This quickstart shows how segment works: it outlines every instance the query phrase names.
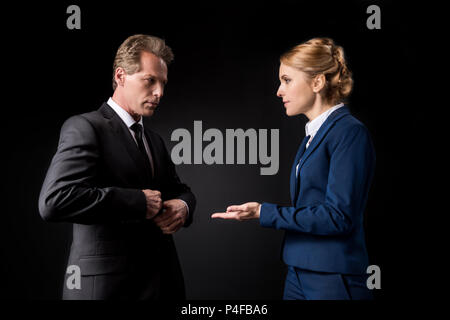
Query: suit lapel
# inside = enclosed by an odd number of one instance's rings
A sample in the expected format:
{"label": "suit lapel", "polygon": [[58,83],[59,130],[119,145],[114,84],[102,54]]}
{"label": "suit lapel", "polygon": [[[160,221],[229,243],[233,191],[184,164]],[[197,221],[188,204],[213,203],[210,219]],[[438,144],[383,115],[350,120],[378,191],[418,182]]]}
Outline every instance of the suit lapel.
{"label": "suit lapel", "polygon": [[294,200],[297,190],[296,185],[297,187],[296,178],[296,168],[299,161],[305,150],[305,148],[307,141],[306,137],[304,137],[298,149],[293,165],[291,170],[290,185],[291,199]]}
{"label": "suit lapel", "polygon": [[[320,144],[326,135],[336,122],[339,119],[350,113],[347,107],[344,106],[331,113],[327,119],[322,125],[312,140],[308,148],[303,153],[299,149],[300,156],[296,159],[295,166],[299,163],[298,171],[299,173],[298,178],[295,174],[296,172],[294,167],[294,185],[291,181],[291,190],[293,190],[293,195],[291,199],[293,199],[293,205],[295,206],[300,188],[300,179],[301,181],[300,171],[303,165],[308,158]],[[300,162],[297,161],[301,158]],[[306,141],[304,145],[306,146]]]}
{"label": "suit lapel", "polygon": [[110,106],[105,102],[99,110],[106,119],[108,119],[108,122],[117,138],[117,141],[123,145],[127,151],[133,163],[136,167],[136,171],[137,175],[143,184],[147,185],[151,178],[144,162],[144,159],[141,154],[129,130],[125,124]]}
{"label": "suit lapel", "polygon": [[302,159],[301,159],[298,170],[300,171],[301,168],[305,162],[311,154],[319,145],[329,131],[333,126],[335,122],[344,116],[350,114],[348,107],[344,106],[331,113],[331,114],[323,124],[318,131],[303,155]]}

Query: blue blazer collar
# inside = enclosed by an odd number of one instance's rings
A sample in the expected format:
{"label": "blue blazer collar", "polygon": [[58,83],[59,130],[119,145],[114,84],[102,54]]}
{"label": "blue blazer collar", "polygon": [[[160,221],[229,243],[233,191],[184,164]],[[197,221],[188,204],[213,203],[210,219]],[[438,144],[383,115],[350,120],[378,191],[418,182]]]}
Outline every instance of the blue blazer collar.
{"label": "blue blazer collar", "polygon": [[328,132],[333,126],[336,122],[336,121],[345,116],[350,114],[348,107],[344,105],[344,106],[336,110],[330,114],[325,122],[321,126],[311,142],[311,143],[302,156],[299,166],[298,171],[299,171],[304,163],[312,152],[314,151],[324,138]]}

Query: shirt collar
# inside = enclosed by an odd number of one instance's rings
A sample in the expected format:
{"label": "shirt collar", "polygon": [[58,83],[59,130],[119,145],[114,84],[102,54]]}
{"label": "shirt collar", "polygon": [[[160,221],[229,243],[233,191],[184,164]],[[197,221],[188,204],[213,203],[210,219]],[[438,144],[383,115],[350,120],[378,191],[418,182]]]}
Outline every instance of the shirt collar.
{"label": "shirt collar", "polygon": [[317,132],[320,128],[321,126],[332,112],[344,106],[343,102],[331,107],[331,108],[324,112],[314,119],[306,123],[305,128],[305,132],[306,136],[310,136],[313,137]]}
{"label": "shirt collar", "polygon": [[[119,105],[110,97],[107,102],[107,103],[118,115],[127,126],[129,128],[136,122],[130,114],[124,109]],[[143,117],[141,116],[139,121],[137,122],[143,126]]]}

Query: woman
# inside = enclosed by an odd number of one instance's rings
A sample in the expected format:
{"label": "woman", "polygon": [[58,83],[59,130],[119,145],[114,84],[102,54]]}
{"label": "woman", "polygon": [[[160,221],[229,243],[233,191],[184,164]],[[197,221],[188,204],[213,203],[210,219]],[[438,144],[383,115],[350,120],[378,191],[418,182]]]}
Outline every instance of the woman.
{"label": "woman", "polygon": [[351,115],[347,107],[342,103],[352,90],[353,80],[345,62],[343,49],[328,38],[315,38],[295,47],[280,57],[279,76],[281,83],[277,94],[283,101],[288,116],[303,114],[310,120],[305,126],[306,135],[299,148],[292,167],[290,185],[292,206],[281,206],[276,204],[251,202],[229,206],[226,212],[213,214],[212,218],[234,219],[238,220],[259,219],[261,226],[286,230],[283,248],[283,259],[288,267],[283,299],[371,299],[372,295],[366,286],[368,259],[364,238],[363,215],[375,167],[375,154],[369,133],[365,126]]}

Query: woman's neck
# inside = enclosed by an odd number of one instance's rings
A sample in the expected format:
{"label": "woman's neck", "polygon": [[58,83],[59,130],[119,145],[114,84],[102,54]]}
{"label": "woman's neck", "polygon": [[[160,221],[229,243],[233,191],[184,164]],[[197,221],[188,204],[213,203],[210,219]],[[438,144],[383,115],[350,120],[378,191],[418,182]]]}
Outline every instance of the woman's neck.
{"label": "woman's neck", "polygon": [[334,106],[334,105],[335,104],[318,102],[314,104],[309,111],[305,113],[305,114],[309,121],[311,121],[318,117],[320,115],[328,110]]}

